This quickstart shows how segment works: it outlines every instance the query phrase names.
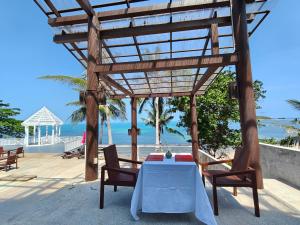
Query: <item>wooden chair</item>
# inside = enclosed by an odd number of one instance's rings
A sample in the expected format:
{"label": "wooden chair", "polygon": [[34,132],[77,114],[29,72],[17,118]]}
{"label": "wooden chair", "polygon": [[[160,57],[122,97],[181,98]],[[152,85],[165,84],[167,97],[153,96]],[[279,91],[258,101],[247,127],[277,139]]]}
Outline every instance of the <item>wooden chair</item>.
{"label": "wooden chair", "polygon": [[19,154],[23,154],[22,155],[24,159],[24,148],[23,147],[19,147],[16,149],[16,153],[15,153],[19,158]]}
{"label": "wooden chair", "polygon": [[7,154],[7,153],[1,145],[0,148],[0,158],[2,158],[6,156]]}
{"label": "wooden chair", "polygon": [[[236,196],[237,194],[237,187],[248,187],[252,188],[253,197],[255,212],[255,216],[260,217],[259,204],[257,188],[256,175],[255,170],[251,168],[247,165],[242,165],[242,162],[240,160],[241,156],[242,148],[238,148],[235,152],[234,159],[223,160],[211,162],[200,163],[202,168],[202,179],[205,186],[205,176],[213,187],[213,194],[214,214],[218,215],[217,187],[233,187],[233,195]],[[228,163],[230,162],[232,163],[232,167],[230,171],[222,170],[207,170],[207,167],[213,165],[224,163]]]}
{"label": "wooden chair", "polygon": [[1,161],[3,162],[0,162],[0,167],[5,169],[5,171],[9,171],[7,170],[11,168],[11,165],[16,164],[16,168],[15,166],[16,170],[18,168],[17,155],[15,154],[11,154],[5,158],[2,158]]}
{"label": "wooden chair", "polygon": [[[114,186],[114,190],[116,193],[117,189],[117,186],[120,186],[135,187],[135,185],[137,180],[139,169],[135,168],[121,168],[119,163],[120,161],[127,162],[134,164],[142,164],[142,162],[130,160],[128,159],[119,158],[117,152],[116,147],[114,144],[103,149],[104,154],[105,164],[101,169],[100,190],[100,206],[99,204],[100,209],[103,209],[104,205],[104,187],[105,185],[109,185]],[[107,171],[108,177],[108,179],[105,179],[105,171]]]}

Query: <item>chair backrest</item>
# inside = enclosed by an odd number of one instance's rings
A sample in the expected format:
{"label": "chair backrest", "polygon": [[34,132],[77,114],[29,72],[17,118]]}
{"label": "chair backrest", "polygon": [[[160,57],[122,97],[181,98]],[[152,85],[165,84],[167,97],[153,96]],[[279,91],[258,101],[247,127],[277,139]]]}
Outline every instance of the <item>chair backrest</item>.
{"label": "chair backrest", "polygon": [[24,153],[23,152],[23,147],[18,147],[16,150],[16,154]]}
{"label": "chair backrest", "polygon": [[9,165],[15,164],[17,160],[17,155],[13,154],[14,155],[10,155],[7,157],[7,161],[6,164]]}
{"label": "chair backrest", "polygon": [[[117,152],[116,147],[115,145],[110,145],[110,146],[103,148],[105,162],[107,167],[112,168],[120,169],[120,165],[119,163],[118,156]],[[116,180],[116,178],[118,174],[117,172],[108,171],[108,176],[110,180]]]}
{"label": "chair backrest", "polygon": [[247,152],[246,153],[242,147],[237,147],[235,151],[234,157],[233,159],[231,171],[235,171],[244,170],[248,169],[250,160],[250,156]]}
{"label": "chair backrest", "polygon": [[0,155],[4,153],[5,153],[4,149],[1,145],[0,147]]}
{"label": "chair backrest", "polygon": [[[248,169],[249,167],[250,160],[250,156],[248,152],[245,152],[243,148],[241,147],[237,147],[235,151],[234,157],[233,159],[231,171],[243,171]],[[241,175],[240,178],[243,179],[247,178],[249,176]]]}

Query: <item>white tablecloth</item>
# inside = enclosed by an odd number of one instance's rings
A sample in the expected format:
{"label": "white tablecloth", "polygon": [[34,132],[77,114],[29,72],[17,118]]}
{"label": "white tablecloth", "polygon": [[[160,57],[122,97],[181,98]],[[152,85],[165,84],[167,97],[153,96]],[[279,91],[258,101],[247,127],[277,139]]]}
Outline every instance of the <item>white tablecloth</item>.
{"label": "white tablecloth", "polygon": [[138,220],[137,212],[140,211],[147,213],[185,213],[194,212],[197,219],[209,225],[216,225],[216,223],[211,206],[206,193],[204,186],[200,177],[199,169],[194,162],[175,162],[174,156],[172,159],[168,159],[164,158],[164,161],[145,161],[140,169],[138,178],[131,202],[131,213],[134,219]]}

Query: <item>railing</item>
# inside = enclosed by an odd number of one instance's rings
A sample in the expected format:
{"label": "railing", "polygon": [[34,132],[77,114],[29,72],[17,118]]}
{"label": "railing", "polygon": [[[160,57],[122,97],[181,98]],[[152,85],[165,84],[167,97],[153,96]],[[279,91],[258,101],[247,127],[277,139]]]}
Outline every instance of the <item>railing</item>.
{"label": "railing", "polygon": [[10,146],[19,145],[23,145],[24,143],[24,138],[1,138],[0,141],[0,146]]}
{"label": "railing", "polygon": [[71,151],[80,147],[81,145],[82,147],[82,137],[80,136],[76,136],[72,137],[62,137],[61,142],[65,143],[64,144],[64,151]]}

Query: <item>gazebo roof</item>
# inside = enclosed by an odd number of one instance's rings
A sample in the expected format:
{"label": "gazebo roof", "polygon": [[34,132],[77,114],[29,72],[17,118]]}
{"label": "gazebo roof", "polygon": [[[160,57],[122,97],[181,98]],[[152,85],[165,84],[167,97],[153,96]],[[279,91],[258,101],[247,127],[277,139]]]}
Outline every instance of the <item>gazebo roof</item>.
{"label": "gazebo roof", "polygon": [[63,123],[64,122],[55,115],[48,109],[44,106],[38,111],[32,115],[26,120],[21,124],[24,126],[37,126],[58,125],[62,125]]}

